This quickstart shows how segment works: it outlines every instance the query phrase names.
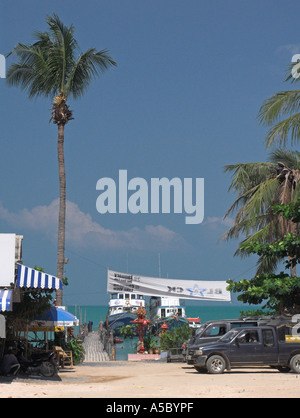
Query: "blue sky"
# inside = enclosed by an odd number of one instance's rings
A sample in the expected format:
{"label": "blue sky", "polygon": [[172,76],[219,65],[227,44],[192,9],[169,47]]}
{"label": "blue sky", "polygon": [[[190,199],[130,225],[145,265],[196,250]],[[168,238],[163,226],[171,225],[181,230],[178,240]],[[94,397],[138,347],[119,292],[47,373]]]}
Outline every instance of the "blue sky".
{"label": "blue sky", "polygon": [[[266,160],[267,154],[263,141],[267,129],[258,125],[257,114],[263,101],[277,91],[291,88],[284,81],[292,56],[300,51],[300,42],[294,29],[298,27],[300,5],[297,1],[187,0],[142,0],[35,1],[2,0],[0,8],[1,26],[0,54],[7,54],[18,41],[30,43],[33,30],[46,30],[45,17],[55,11],[66,25],[74,24],[81,51],[93,46],[99,50],[107,48],[118,65],[93,82],[84,97],[76,101],[69,100],[75,119],[65,127],[65,153],[68,205],[66,255],[69,259],[65,273],[70,283],[64,294],[64,304],[105,304],[108,299],[106,292],[106,268],[158,277],[160,255],[161,276],[180,279],[219,280],[250,278],[255,270],[256,257],[243,260],[233,257],[237,242],[217,242],[232,220],[221,220],[235,197],[227,191],[231,178],[222,171],[225,164]],[[52,274],[56,273],[57,202],[58,195],[57,127],[49,123],[51,102],[47,99],[30,100],[19,88],[9,88],[1,78],[1,139],[0,168],[2,181],[0,191],[0,231],[23,234],[23,263],[29,266],[39,265]],[[128,178],[141,177],[148,181],[154,177],[205,178],[205,215],[203,223],[196,225],[185,225],[184,214],[99,214],[96,209],[96,182],[104,176],[117,180],[120,169],[128,169]],[[14,61],[10,56],[7,66]]]}

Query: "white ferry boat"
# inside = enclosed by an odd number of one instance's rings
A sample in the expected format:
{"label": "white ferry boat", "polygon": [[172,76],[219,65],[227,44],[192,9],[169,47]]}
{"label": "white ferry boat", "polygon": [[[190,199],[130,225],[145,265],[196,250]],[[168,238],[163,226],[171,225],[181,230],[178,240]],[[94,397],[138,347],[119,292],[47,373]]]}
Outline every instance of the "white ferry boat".
{"label": "white ferry boat", "polygon": [[150,297],[150,320],[152,321],[153,331],[156,332],[160,332],[162,324],[166,323],[169,330],[174,327],[178,327],[184,324],[189,324],[186,316],[185,305],[181,304],[179,298],[173,297]]}
{"label": "white ferry boat", "polygon": [[123,292],[121,293],[111,293],[109,304],[109,308],[108,312],[107,323],[109,329],[114,331],[115,335],[119,335],[119,329],[124,325],[134,325],[130,322],[138,318],[136,313],[142,302],[142,307],[145,307],[145,300],[143,296],[135,293]]}

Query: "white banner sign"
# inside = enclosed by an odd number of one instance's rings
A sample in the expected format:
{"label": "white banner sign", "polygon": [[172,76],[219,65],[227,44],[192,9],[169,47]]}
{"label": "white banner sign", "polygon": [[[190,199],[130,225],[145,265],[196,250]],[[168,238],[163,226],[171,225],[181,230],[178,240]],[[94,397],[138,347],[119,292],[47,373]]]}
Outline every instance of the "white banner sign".
{"label": "white banner sign", "polygon": [[108,270],[107,285],[107,291],[112,293],[129,292],[137,293],[148,296],[171,297],[177,297],[183,299],[203,300],[222,301],[231,301],[231,297],[230,292],[225,289],[229,285],[224,281],[206,281],[182,280],[158,278],[122,273]]}

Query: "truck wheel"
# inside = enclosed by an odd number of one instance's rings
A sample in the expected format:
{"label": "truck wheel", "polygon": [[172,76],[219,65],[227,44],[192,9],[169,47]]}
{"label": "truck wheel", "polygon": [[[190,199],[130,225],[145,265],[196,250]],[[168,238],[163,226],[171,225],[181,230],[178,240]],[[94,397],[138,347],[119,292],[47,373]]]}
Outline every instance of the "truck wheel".
{"label": "truck wheel", "polygon": [[206,365],[208,372],[212,374],[220,374],[224,373],[226,367],[226,363],[223,357],[218,355],[213,355],[207,360]]}
{"label": "truck wheel", "polygon": [[293,356],[290,361],[290,366],[291,370],[295,373],[300,373],[300,354],[297,354]]}

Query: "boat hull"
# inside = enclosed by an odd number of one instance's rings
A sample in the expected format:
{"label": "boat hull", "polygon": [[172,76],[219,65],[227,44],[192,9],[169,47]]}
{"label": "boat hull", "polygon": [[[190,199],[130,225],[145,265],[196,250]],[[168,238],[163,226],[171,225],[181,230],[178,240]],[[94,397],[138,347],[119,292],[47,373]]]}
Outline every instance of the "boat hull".
{"label": "boat hull", "polygon": [[114,331],[115,336],[120,336],[120,332],[119,331],[122,326],[133,325],[131,321],[133,321],[137,318],[137,314],[125,313],[119,313],[121,314],[116,314],[108,316],[108,326],[110,331]]}

